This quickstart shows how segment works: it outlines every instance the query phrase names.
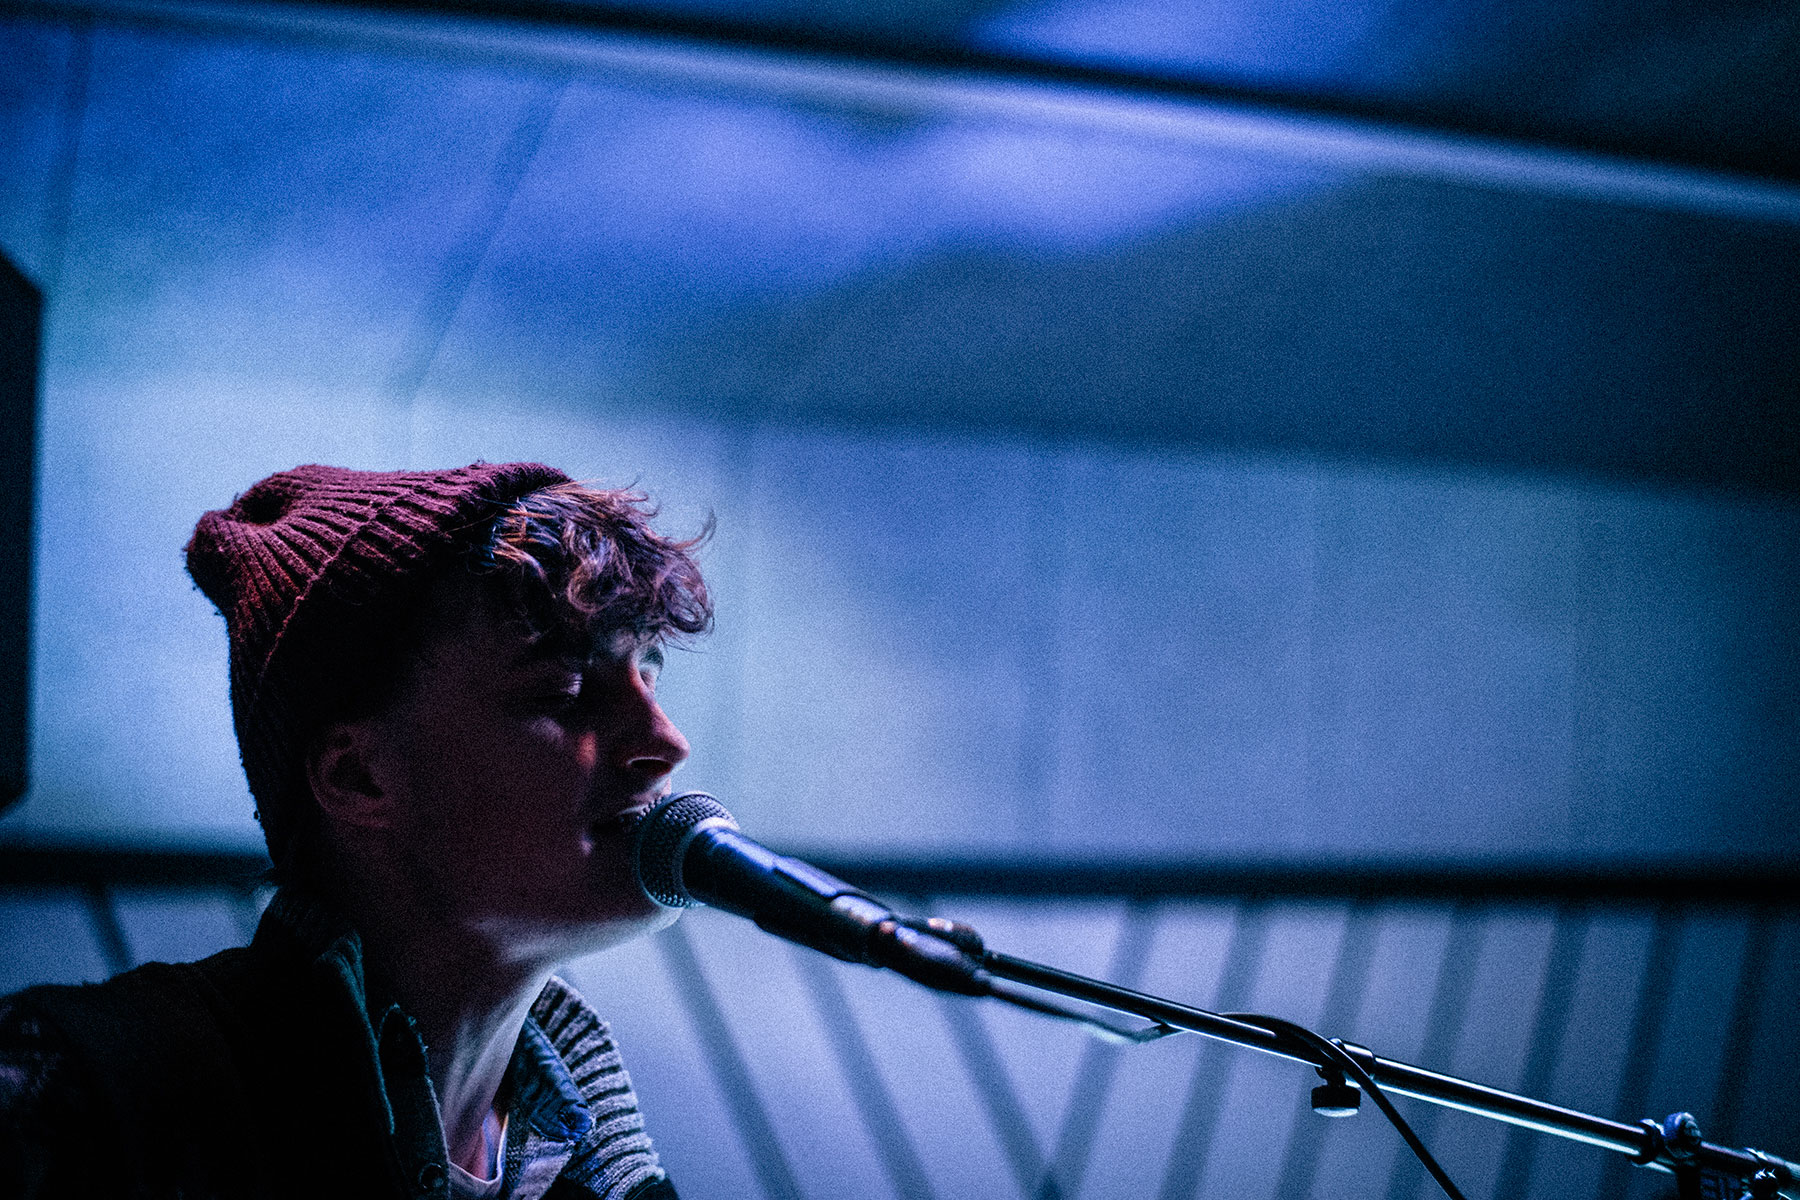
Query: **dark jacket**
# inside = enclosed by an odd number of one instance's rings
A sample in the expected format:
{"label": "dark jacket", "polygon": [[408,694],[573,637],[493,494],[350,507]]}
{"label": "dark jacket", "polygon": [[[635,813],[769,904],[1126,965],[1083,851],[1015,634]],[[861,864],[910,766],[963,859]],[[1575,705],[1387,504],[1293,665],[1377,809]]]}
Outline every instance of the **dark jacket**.
{"label": "dark jacket", "polygon": [[[190,964],[147,964],[99,985],[37,987],[0,1001],[0,1197],[131,1196],[272,1200],[317,1195],[443,1200],[449,1196],[447,1153],[422,1043],[409,1016],[368,988],[358,937],[321,910],[282,892],[264,918],[251,945]],[[577,1146],[592,1125],[574,1095],[550,1132]],[[630,1200],[667,1200],[675,1194],[658,1170],[630,1190]],[[558,1200],[599,1194],[565,1173],[551,1191]],[[633,1107],[636,1136],[652,1167],[655,1161]]]}

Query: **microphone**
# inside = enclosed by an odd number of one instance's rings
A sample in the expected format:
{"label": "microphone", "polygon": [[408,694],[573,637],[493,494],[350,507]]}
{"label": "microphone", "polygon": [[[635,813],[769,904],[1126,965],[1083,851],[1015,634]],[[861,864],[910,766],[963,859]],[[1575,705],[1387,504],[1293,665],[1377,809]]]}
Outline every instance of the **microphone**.
{"label": "microphone", "polygon": [[944,920],[904,917],[851,885],[800,860],[777,854],[742,834],[733,816],[713,797],[698,791],[666,798],[643,817],[636,828],[632,863],[644,895],[662,907],[680,908],[702,903],[748,918],[765,931],[848,962],[888,968],[936,990],[976,996],[992,994],[992,982],[979,961],[984,950],[978,935],[966,926]]}

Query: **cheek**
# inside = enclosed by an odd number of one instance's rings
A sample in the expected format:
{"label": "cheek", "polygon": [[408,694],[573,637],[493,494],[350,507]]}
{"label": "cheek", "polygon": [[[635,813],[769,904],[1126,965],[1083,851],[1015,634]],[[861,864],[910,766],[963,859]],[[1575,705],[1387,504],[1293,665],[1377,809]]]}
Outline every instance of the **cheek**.
{"label": "cheek", "polygon": [[414,740],[406,771],[412,808],[422,823],[441,822],[439,835],[455,840],[510,840],[547,821],[566,822],[578,809],[596,754],[592,738],[573,735],[551,720],[524,722],[502,728],[485,721],[445,722]]}
{"label": "cheek", "polygon": [[599,736],[594,730],[585,730],[576,737],[574,747],[574,764],[577,770],[584,773],[592,773],[599,763]]}

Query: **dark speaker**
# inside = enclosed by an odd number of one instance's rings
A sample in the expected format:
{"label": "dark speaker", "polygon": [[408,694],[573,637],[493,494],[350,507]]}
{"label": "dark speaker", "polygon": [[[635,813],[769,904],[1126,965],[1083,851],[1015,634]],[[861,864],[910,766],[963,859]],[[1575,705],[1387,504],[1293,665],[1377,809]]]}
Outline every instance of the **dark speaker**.
{"label": "dark speaker", "polygon": [[40,335],[43,303],[40,290],[0,253],[0,809],[14,803],[25,791],[28,741],[28,664],[32,583],[32,529]]}

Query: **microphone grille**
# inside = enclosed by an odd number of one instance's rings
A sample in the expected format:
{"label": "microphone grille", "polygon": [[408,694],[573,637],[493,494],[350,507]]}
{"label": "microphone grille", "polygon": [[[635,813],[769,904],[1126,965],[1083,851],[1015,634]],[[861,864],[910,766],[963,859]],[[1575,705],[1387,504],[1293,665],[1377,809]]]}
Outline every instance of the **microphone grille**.
{"label": "microphone grille", "polygon": [[666,799],[647,813],[637,827],[634,849],[634,865],[640,887],[651,900],[665,907],[687,907],[696,903],[681,881],[681,862],[692,836],[703,823],[722,824],[734,829],[738,827],[728,810],[711,795],[701,792],[689,792]]}

